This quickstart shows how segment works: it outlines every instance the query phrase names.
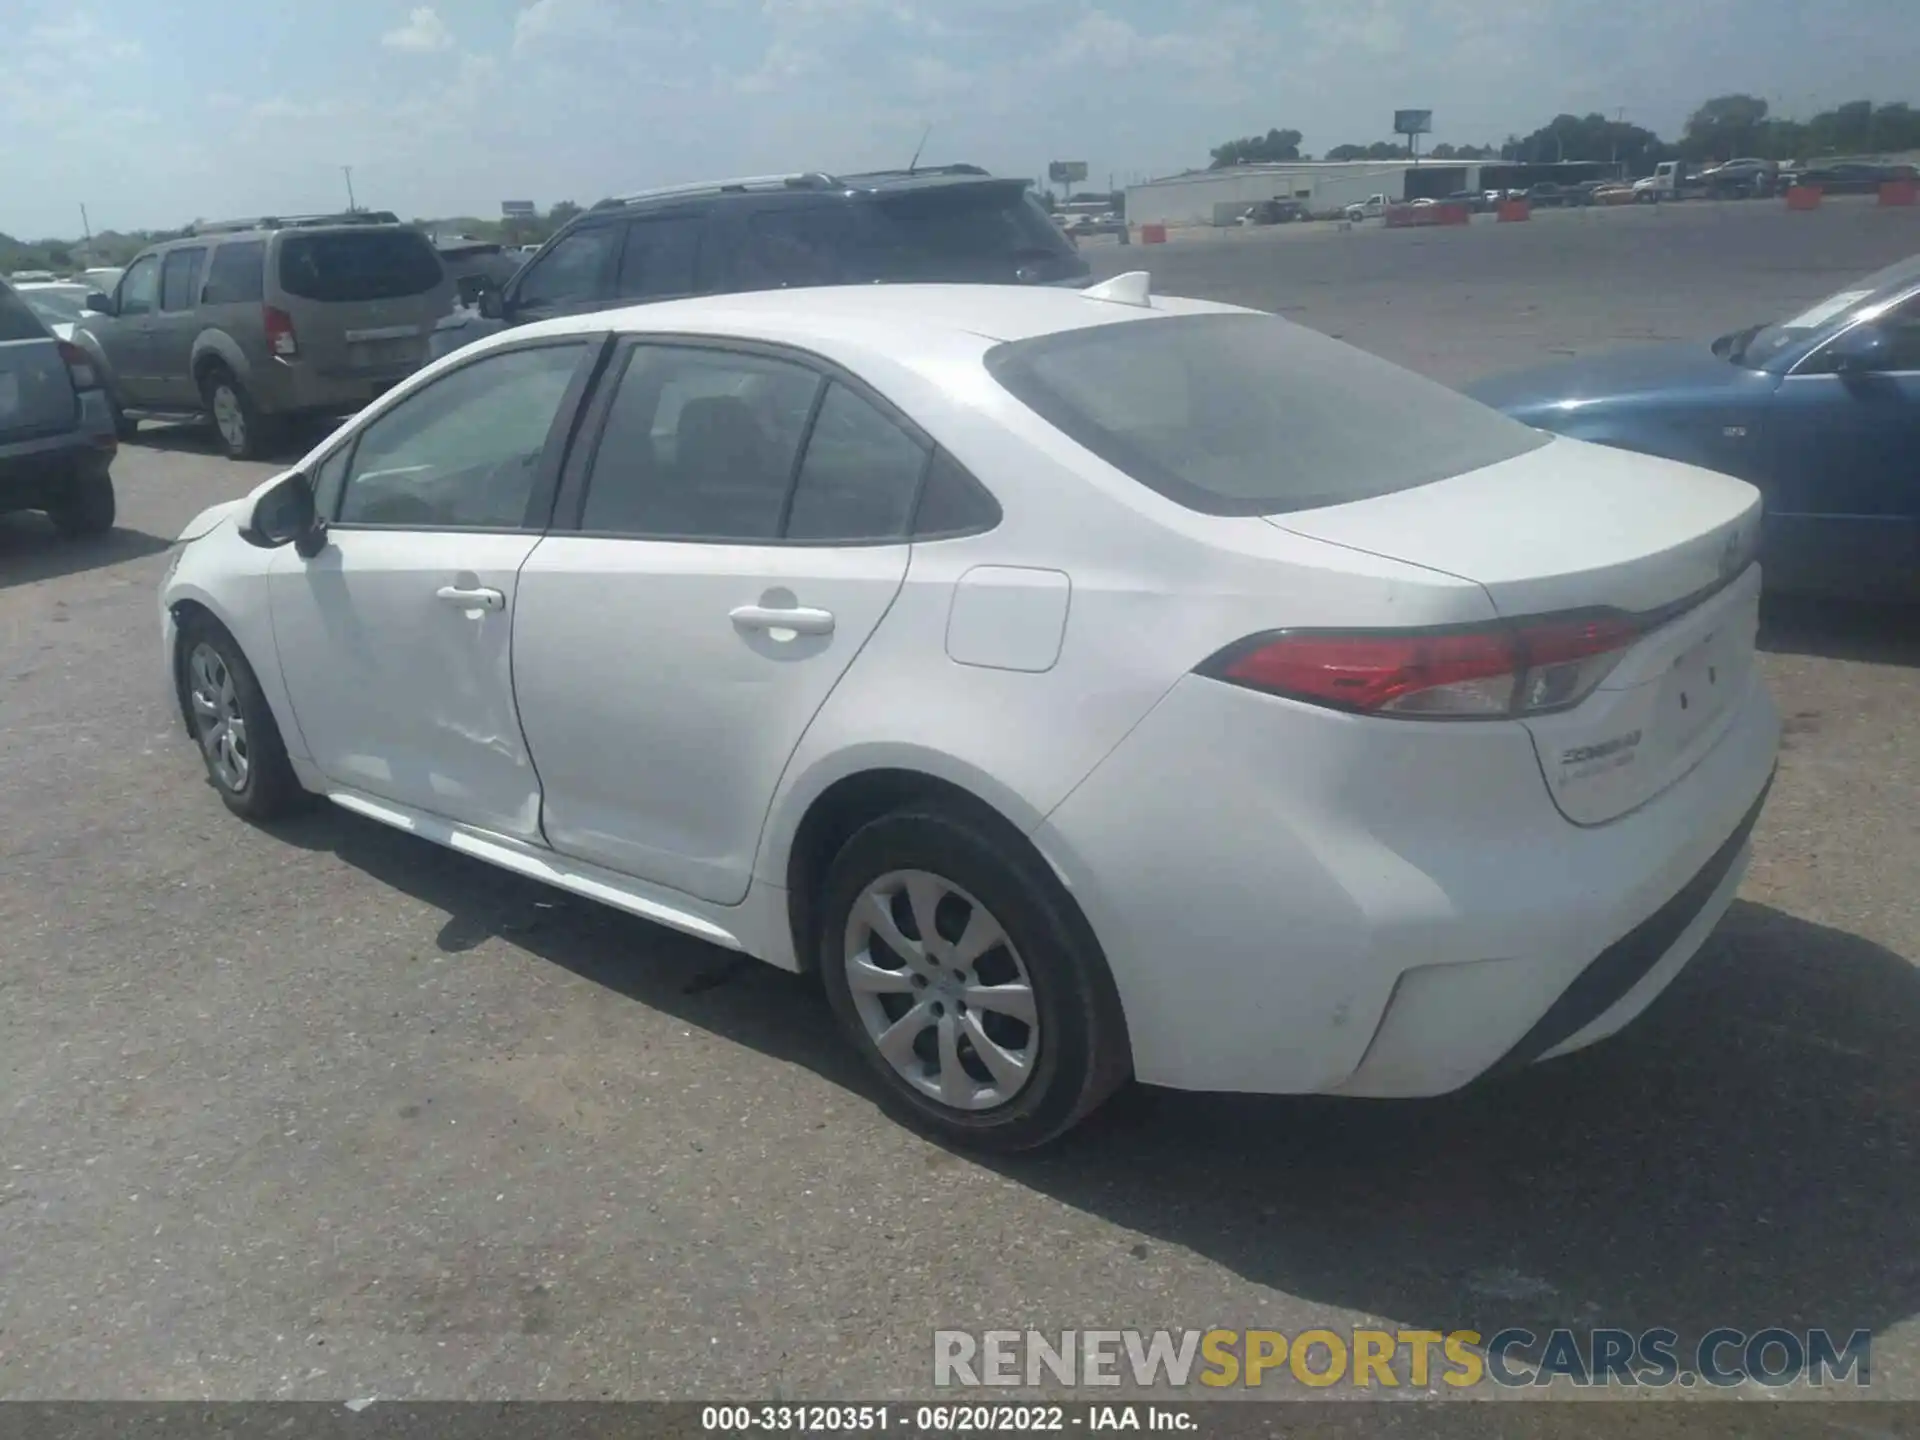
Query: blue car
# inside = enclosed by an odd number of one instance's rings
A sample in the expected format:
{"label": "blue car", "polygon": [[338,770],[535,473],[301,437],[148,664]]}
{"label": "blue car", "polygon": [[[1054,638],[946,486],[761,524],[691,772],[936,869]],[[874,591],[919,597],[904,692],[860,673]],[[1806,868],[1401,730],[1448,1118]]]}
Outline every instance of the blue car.
{"label": "blue car", "polygon": [[1701,343],[1635,348],[1494,377],[1468,388],[1475,397],[1543,430],[1713,468],[1754,483],[1765,497],[1762,556],[1769,590],[1874,599],[1920,600],[1920,255],[1863,278],[1796,315]]}

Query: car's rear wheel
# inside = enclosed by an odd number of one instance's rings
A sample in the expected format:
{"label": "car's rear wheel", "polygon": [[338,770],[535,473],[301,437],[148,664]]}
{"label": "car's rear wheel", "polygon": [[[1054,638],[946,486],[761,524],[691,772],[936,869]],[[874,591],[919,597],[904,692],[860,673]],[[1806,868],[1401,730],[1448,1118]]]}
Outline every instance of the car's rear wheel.
{"label": "car's rear wheel", "polygon": [[1008,853],[1015,848],[970,817],[931,809],[894,813],[869,823],[852,836],[828,870],[817,953],[828,998],[845,1033],[880,1078],[893,1109],[942,1138],[976,1148],[1008,1151],[1035,1148],[1061,1135],[1103,1102],[1127,1077],[1130,1059],[1120,1007],[1105,965],[1056,883]]}
{"label": "car's rear wheel", "polygon": [[254,460],[262,457],[269,443],[269,423],[239,380],[223,365],[213,365],[203,374],[201,387],[204,404],[224,453],[232,460]]}
{"label": "car's rear wheel", "polygon": [[180,680],[183,706],[189,717],[210,780],[229,809],[248,820],[268,820],[297,809],[307,797],[295,777],[276,723],[253,670],[230,633],[204,619],[183,632]]}
{"label": "car's rear wheel", "polygon": [[116,516],[116,500],[110,477],[104,470],[77,472],[48,503],[47,513],[56,530],[65,538],[76,539],[100,535],[111,530]]}

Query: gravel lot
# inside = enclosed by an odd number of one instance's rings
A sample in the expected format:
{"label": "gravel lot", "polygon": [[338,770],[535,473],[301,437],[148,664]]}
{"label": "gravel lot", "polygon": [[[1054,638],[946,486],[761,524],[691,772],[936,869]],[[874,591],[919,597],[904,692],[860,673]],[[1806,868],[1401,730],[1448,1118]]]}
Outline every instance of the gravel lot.
{"label": "gravel lot", "polygon": [[[1438,1102],[1387,1105],[1132,1093],[1052,1155],[989,1165],[933,1147],[884,1120],[807,984],[335,812],[263,833],[226,815],[161,690],[153,599],[168,540],[193,513],[270,472],[217,459],[194,432],[151,428],[118,459],[122,529],[95,547],[63,548],[35,517],[0,520],[0,1389],[4,1397],[880,1397],[929,1391],[933,1327],[1413,1327],[1873,1327],[1875,1393],[1920,1396],[1920,1016],[1919,625],[1912,616],[1799,607],[1770,615],[1765,660],[1791,732],[1750,880],[1726,926],[1653,1013],[1618,1041],[1496,1087]],[[1920,213],[1837,203],[1805,216],[1758,204],[1540,215],[1532,224],[1399,232],[1303,227],[1093,253],[1104,272],[1148,264],[1159,288],[1274,308],[1449,381],[1554,354],[1656,337],[1704,336],[1790,307],[1920,246]]]}

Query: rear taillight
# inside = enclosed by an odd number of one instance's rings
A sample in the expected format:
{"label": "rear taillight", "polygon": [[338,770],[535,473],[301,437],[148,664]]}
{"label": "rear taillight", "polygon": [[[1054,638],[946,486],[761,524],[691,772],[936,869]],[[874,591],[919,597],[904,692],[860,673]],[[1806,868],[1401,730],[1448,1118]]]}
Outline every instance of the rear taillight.
{"label": "rear taillight", "polygon": [[57,341],[59,353],[70,373],[72,383],[76,390],[89,390],[99,388],[99,379],[91,356],[79,346],[69,341]]}
{"label": "rear taillight", "polygon": [[1397,718],[1462,719],[1515,718],[1571,708],[1592,693],[1643,631],[1628,617],[1570,615],[1475,628],[1415,631],[1301,631],[1261,634],[1223,650],[1200,666],[1200,674],[1329,708]]}
{"label": "rear taillight", "polygon": [[263,306],[263,317],[266,335],[271,353],[280,358],[293,358],[298,356],[298,343],[291,316],[284,311],[272,306]]}

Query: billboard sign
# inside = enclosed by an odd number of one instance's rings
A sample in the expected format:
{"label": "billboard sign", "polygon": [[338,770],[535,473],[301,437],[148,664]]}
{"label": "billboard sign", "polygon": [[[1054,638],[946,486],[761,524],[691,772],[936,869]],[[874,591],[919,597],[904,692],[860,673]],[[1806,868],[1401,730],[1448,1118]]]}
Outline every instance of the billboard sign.
{"label": "billboard sign", "polygon": [[508,200],[502,202],[502,216],[508,218],[533,218],[536,214],[535,202],[523,200]]}
{"label": "billboard sign", "polygon": [[1432,128],[1432,111],[1428,109],[1401,109],[1394,112],[1393,133],[1409,136],[1430,133]]}
{"label": "billboard sign", "polygon": [[1054,161],[1049,164],[1048,173],[1050,182],[1069,185],[1087,180],[1088,172],[1088,163],[1081,161]]}

